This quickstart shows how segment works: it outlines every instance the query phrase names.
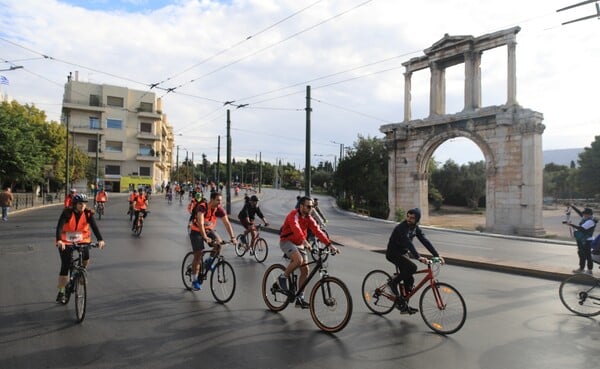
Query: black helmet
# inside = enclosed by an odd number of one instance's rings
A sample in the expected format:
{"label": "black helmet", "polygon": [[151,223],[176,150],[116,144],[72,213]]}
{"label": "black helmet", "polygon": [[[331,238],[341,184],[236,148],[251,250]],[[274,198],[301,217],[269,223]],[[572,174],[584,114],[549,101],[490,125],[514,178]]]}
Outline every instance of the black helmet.
{"label": "black helmet", "polygon": [[83,194],[77,194],[73,196],[72,200],[72,204],[75,205],[78,203],[83,202],[88,202],[88,200],[87,195]]}
{"label": "black helmet", "polygon": [[254,202],[258,202],[259,200],[257,196],[255,195],[253,195],[250,197],[250,201]]}

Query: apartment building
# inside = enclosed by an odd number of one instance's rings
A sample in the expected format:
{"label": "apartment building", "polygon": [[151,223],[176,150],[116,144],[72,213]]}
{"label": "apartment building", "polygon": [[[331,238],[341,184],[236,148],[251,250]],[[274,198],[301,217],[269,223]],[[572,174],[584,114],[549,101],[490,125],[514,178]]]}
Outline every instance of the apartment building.
{"label": "apartment building", "polygon": [[[88,154],[93,163],[97,163],[98,182],[111,192],[124,192],[142,185],[150,185],[154,188],[168,182],[173,163],[173,154],[174,140],[173,129],[162,109],[162,101],[151,92],[104,84],[97,84],[79,81],[79,73],[75,72],[68,77],[63,96],[63,120],[74,141],[69,145],[74,145]],[[75,188],[86,188],[89,183],[72,183]]]}

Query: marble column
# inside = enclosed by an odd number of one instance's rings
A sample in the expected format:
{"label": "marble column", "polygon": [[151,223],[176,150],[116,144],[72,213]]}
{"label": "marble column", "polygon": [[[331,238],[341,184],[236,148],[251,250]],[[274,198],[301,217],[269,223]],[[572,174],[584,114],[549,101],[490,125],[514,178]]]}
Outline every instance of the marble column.
{"label": "marble column", "polygon": [[404,75],[405,79],[404,106],[404,121],[407,122],[411,120],[412,111],[411,108],[411,80],[412,72],[405,72]]}
{"label": "marble column", "polygon": [[516,95],[516,41],[512,40],[507,43],[508,53],[508,66],[507,70],[508,74],[507,79],[507,105],[513,105],[517,104]]}

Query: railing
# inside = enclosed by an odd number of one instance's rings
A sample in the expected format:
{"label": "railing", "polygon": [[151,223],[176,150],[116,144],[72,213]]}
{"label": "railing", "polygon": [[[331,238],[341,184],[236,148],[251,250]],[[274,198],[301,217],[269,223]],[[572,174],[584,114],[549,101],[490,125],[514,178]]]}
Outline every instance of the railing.
{"label": "railing", "polygon": [[40,195],[36,195],[33,193],[13,193],[13,198],[12,209],[17,210],[29,208],[41,205],[47,204],[64,203],[64,193],[45,193]]}

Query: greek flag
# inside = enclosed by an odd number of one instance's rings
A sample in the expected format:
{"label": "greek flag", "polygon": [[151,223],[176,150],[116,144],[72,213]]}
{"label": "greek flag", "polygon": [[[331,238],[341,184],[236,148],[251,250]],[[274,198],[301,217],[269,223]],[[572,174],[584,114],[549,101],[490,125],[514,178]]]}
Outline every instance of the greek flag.
{"label": "greek flag", "polygon": [[5,76],[1,76],[0,74],[0,84],[2,84],[9,85],[9,81]]}

